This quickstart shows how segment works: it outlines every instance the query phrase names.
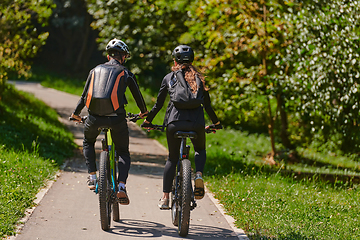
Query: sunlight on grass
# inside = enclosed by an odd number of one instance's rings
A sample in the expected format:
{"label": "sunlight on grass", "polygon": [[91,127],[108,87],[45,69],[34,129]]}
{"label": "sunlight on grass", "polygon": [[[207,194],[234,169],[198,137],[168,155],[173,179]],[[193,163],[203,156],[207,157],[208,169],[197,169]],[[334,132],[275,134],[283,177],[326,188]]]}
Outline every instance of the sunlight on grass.
{"label": "sunlight on grass", "polygon": [[310,180],[297,181],[296,179],[284,178],[278,175],[269,175],[263,172],[254,172],[249,174],[244,173],[233,174],[219,178],[208,178],[210,182],[208,186],[215,192],[215,196],[223,203],[228,213],[235,217],[237,226],[243,229],[249,234],[251,239],[271,239],[264,236],[277,236],[276,239],[356,239],[360,236],[359,231],[360,229],[358,213],[360,210],[360,204],[358,200],[360,197],[360,191],[359,186],[349,187],[342,186],[336,187],[329,184],[320,183]]}

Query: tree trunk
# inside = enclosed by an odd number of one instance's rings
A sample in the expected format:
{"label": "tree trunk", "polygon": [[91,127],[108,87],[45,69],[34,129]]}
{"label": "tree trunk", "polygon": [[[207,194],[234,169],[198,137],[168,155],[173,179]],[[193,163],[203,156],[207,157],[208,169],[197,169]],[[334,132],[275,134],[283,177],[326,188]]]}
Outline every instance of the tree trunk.
{"label": "tree trunk", "polygon": [[294,145],[292,145],[288,135],[288,123],[287,114],[284,108],[284,103],[282,98],[280,94],[278,94],[277,97],[277,103],[280,114],[280,120],[281,124],[280,137],[284,146],[288,149],[293,150],[295,149]]}
{"label": "tree trunk", "polygon": [[[272,116],[271,106],[269,96],[268,98],[268,102],[269,120],[268,129],[271,141],[272,152],[270,157],[272,160],[273,162],[273,157],[275,156],[276,152],[275,144],[274,131],[274,120]],[[262,58],[264,72],[264,76],[268,75],[267,74],[267,65],[266,61],[267,49],[267,40],[266,42],[267,36],[267,28],[266,30],[267,14],[266,6],[264,3],[263,8],[263,19],[265,31],[265,41],[263,53],[263,60]]]}
{"label": "tree trunk", "polygon": [[272,152],[272,156],[275,156],[276,152],[275,142],[274,131],[274,120],[272,114],[271,106],[270,102],[270,98],[269,97],[267,98],[268,102],[269,119],[268,129],[271,141]]}
{"label": "tree trunk", "polygon": [[84,66],[87,64],[88,60],[88,59],[85,58],[86,53],[89,49],[88,50],[89,45],[90,23],[90,15],[86,13],[84,27],[84,31],[82,32],[81,37],[83,40],[81,46],[81,48],[77,56],[77,59],[75,63],[74,70],[75,72],[81,70],[83,70]]}

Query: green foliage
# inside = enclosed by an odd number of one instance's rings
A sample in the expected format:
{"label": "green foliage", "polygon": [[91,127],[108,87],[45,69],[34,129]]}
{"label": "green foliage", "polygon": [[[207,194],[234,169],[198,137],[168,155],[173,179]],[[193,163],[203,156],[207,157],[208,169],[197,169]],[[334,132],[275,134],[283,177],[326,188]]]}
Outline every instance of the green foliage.
{"label": "green foliage", "polygon": [[[286,49],[286,56],[275,64],[291,70],[288,76],[284,70],[280,76],[281,84],[287,93],[286,97],[290,108],[300,116],[302,131],[307,135],[312,136],[321,129],[321,134],[316,140],[323,143],[331,140],[336,147],[346,151],[356,152],[360,150],[359,125],[359,91],[360,73],[358,68],[360,59],[360,19],[359,15],[360,5],[358,1],[314,1],[302,8],[294,14],[287,15],[286,19],[293,23],[294,29],[288,37],[292,42]],[[335,135],[337,139],[330,139]]]}
{"label": "green foliage", "polygon": [[85,79],[87,72],[101,61],[107,60],[102,56],[102,52],[98,51],[96,41],[97,35],[97,31],[92,30],[90,25],[93,19],[87,10],[86,0],[52,0],[56,5],[50,18],[48,26],[44,29],[49,32],[49,36],[42,50],[34,61],[34,64],[39,65],[43,67],[60,73],[64,73],[70,76],[81,76]]}
{"label": "green foliage", "polygon": [[48,32],[41,32],[38,27],[45,26],[54,6],[52,0],[45,0],[41,1],[35,0],[21,0],[17,1],[7,0],[3,0],[0,5],[0,93],[8,72],[14,72],[19,75],[28,76],[31,65],[29,60],[34,57],[42,45],[44,45],[48,36]]}
{"label": "green foliage", "polygon": [[[283,36],[287,31],[287,24],[281,16],[281,12],[287,9],[291,2],[275,1],[268,1],[264,7],[263,1],[230,1],[220,2],[215,0],[207,1],[198,0],[189,7],[190,18],[186,23],[190,31],[182,36],[193,35],[188,44],[195,45],[195,49],[199,50],[196,55],[200,68],[204,70],[209,78],[208,82],[212,90],[212,97],[215,108],[220,112],[221,120],[232,126],[241,125],[259,125],[266,126],[267,104],[255,95],[274,95],[274,81],[271,75],[277,72],[278,68],[274,65],[275,57],[286,44]],[[254,123],[254,119],[262,121]],[[267,16],[264,21],[264,12]],[[231,115],[231,120],[228,120]]]}
{"label": "green foliage", "polygon": [[186,12],[185,5],[191,2],[187,0],[168,1],[162,0],[153,1],[133,0],[122,0],[104,1],[88,0],[89,12],[95,20],[92,24],[92,28],[99,30],[99,49],[103,51],[107,43],[114,37],[121,39],[129,46],[132,56],[129,61],[131,70],[136,74],[140,74],[144,76],[142,84],[156,90],[163,77],[169,69],[168,64],[171,59],[171,52],[176,46],[178,37],[187,30],[183,23],[186,18]]}
{"label": "green foliage", "polygon": [[[133,54],[130,67],[135,73],[142,73],[141,84],[156,90],[159,82],[169,68],[171,50],[179,43],[190,44],[195,50],[195,64],[207,77],[207,82],[211,89],[212,103],[224,124],[231,127],[260,131],[265,131],[268,121],[267,96],[274,96],[279,102],[272,102],[272,110],[276,112],[275,117],[282,110],[281,121],[275,126],[290,130],[290,140],[296,144],[308,144],[315,140],[315,132],[322,131],[316,141],[322,143],[332,140],[335,151],[337,147],[345,151],[358,151],[360,139],[357,133],[359,130],[358,81],[360,74],[357,68],[359,60],[359,5],[357,1],[284,1],[278,0],[266,1],[237,1],[197,0],[190,3],[184,0],[170,3],[160,0],[150,2],[137,0],[128,1],[118,0],[103,2],[93,0],[89,2],[89,11],[96,19],[91,26],[100,31],[100,49],[104,48],[106,43],[113,37],[120,37],[128,43]],[[278,128],[275,133],[284,134]]]}

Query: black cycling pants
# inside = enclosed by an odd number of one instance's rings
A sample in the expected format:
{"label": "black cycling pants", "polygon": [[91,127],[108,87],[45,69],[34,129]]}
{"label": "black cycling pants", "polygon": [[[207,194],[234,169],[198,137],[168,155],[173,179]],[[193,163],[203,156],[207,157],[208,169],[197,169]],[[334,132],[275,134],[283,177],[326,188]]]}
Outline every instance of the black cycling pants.
{"label": "black cycling pants", "polygon": [[96,164],[95,145],[96,139],[100,132],[99,128],[106,127],[111,128],[111,136],[113,141],[115,145],[115,149],[119,158],[118,171],[119,173],[118,180],[126,183],[131,162],[129,150],[129,133],[126,119],[125,118],[125,114],[120,115],[108,117],[104,116],[97,116],[89,115],[85,122],[84,129],[83,152],[85,158],[89,173],[97,171]]}
{"label": "black cycling pants", "polygon": [[174,138],[174,133],[179,130],[186,131],[194,131],[198,134],[196,139],[191,139],[195,152],[195,160],[196,172],[198,171],[203,172],[206,160],[205,139],[205,130],[204,125],[188,121],[177,121],[169,123],[166,131],[169,154],[168,159],[165,165],[164,171],[163,182],[163,192],[167,193],[171,192],[172,184],[174,177],[177,163],[178,163],[180,152],[181,139],[177,138]]}

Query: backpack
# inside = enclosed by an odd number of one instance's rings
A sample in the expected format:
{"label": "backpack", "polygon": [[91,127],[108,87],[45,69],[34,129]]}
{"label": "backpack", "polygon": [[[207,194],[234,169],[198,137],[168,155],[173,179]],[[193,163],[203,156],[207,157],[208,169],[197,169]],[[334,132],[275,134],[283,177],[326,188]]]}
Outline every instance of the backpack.
{"label": "backpack", "polygon": [[123,67],[111,65],[104,64],[96,67],[92,73],[85,104],[91,114],[102,116],[108,115],[116,112],[120,107],[118,98],[124,96],[126,88],[122,86],[122,92],[118,93],[118,89],[122,84],[123,86],[126,79],[126,75]]}
{"label": "backpack", "polygon": [[174,105],[178,109],[194,109],[200,107],[203,102],[203,85],[199,77],[196,75],[196,81],[198,88],[197,93],[193,94],[190,87],[184,78],[183,74],[181,70],[175,72],[172,78],[169,83],[168,89],[170,98]]}

